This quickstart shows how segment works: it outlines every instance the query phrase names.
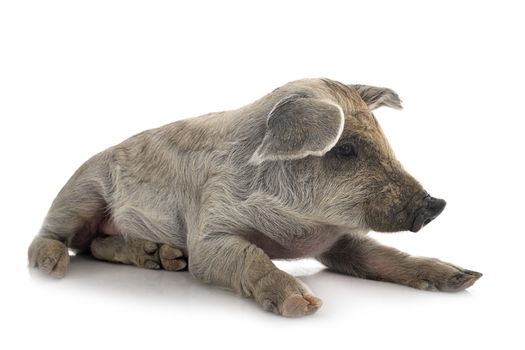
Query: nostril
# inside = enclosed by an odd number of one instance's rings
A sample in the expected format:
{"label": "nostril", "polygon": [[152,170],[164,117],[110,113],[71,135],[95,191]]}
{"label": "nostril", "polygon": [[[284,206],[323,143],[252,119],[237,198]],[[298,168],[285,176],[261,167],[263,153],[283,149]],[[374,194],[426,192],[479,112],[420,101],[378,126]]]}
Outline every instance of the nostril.
{"label": "nostril", "polygon": [[446,201],[442,199],[436,198],[426,195],[423,199],[423,203],[414,213],[414,217],[410,231],[415,232],[419,231],[423,227],[427,225],[435,219],[444,209],[446,205]]}

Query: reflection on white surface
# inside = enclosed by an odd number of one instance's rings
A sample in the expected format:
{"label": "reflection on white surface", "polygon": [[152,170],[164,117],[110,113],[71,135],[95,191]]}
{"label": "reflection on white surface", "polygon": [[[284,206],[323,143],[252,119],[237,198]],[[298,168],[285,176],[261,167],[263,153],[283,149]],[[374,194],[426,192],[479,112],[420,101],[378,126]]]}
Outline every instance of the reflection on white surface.
{"label": "reflection on white surface", "polygon": [[[202,283],[192,277],[188,271],[172,272],[160,270],[147,270],[128,265],[117,264],[99,261],[89,256],[82,255],[71,257],[71,263],[66,277],[60,281],[45,275],[36,269],[28,268],[31,284],[36,288],[47,288],[51,289],[60,288],[62,292],[67,291],[89,293],[93,295],[117,296],[121,298],[136,298],[136,302],[144,298],[158,302],[170,302],[175,308],[179,304],[187,305],[194,302],[206,302],[211,300],[236,304],[238,299],[247,301],[251,304],[256,305],[250,299],[238,297],[231,291]],[[363,304],[363,299],[368,299],[372,302],[377,301],[384,297],[400,299],[419,298],[433,298],[437,293],[423,292],[395,284],[358,279],[331,272],[315,261],[311,260],[299,261],[275,261],[276,265],[281,269],[299,278],[309,286],[319,297],[323,298],[323,293],[346,298],[359,295],[359,304]],[[467,298],[471,295],[467,290],[459,293],[454,294],[454,298]],[[324,303],[333,304],[337,303],[327,298]],[[439,293],[444,299],[453,295]],[[261,312],[257,307],[254,312]],[[361,295],[364,290],[367,294]]]}
{"label": "reflection on white surface", "polygon": [[[140,298],[144,296],[154,297],[156,301],[171,301],[175,304],[183,300],[186,305],[188,297],[193,300],[210,298],[226,299],[237,299],[234,293],[227,290],[204,284],[193,278],[188,271],[172,272],[161,270],[148,270],[129,265],[123,265],[99,261],[88,255],[71,256],[70,266],[65,278],[58,280],[50,277],[36,269],[29,268],[28,272],[32,283],[35,287],[45,287],[91,291],[96,294],[115,295]],[[278,267],[307,282],[311,278],[318,278],[315,276],[326,272],[325,268],[316,262],[304,260],[301,264],[288,261],[275,261]]]}
{"label": "reflection on white surface", "polygon": [[453,294],[421,291],[393,284],[359,279],[330,272],[313,260],[275,261],[278,267],[300,278],[324,301],[322,308],[314,315],[298,319],[288,319],[265,312],[251,299],[240,297],[230,291],[204,284],[196,280],[187,272],[173,272],[150,270],[98,261],[88,256],[73,256],[65,279],[57,280],[27,267],[21,252],[16,266],[6,274],[9,280],[2,289],[4,322],[2,343],[15,344],[20,348],[32,348],[36,343],[57,349],[68,348],[72,343],[76,349],[143,349],[179,347],[223,347],[259,349],[272,349],[277,342],[281,347],[326,348],[327,342],[366,344],[370,348],[386,347],[390,344],[409,344],[413,349],[426,342],[425,349],[446,347],[453,338],[455,343],[470,344],[464,334],[492,328],[490,315],[501,313],[503,309],[485,305],[483,297],[476,296],[477,290],[490,294],[484,279],[471,290]]}
{"label": "reflection on white surface", "polygon": [[[76,293],[95,299],[100,296],[108,299],[131,300],[135,303],[144,303],[148,305],[162,305],[175,309],[182,307],[189,310],[193,307],[199,309],[206,304],[214,304],[210,312],[215,313],[226,307],[231,313],[235,308],[239,311],[257,315],[263,317],[274,317],[273,315],[262,311],[251,299],[237,296],[232,291],[201,283],[190,275],[188,271],[174,272],[159,270],[148,270],[135,267],[98,261],[88,256],[72,256],[69,272],[63,280],[55,280],[35,269],[28,269],[32,286],[52,292],[67,293],[72,297]],[[331,272],[315,261],[311,260],[299,261],[275,261],[278,267],[299,278],[309,286],[315,294],[325,300],[320,314],[324,316],[351,304],[351,309],[371,307],[391,301],[407,303],[408,308],[414,301],[455,299],[456,301],[470,297],[470,293],[466,291],[454,294],[425,292],[394,284],[354,278]]]}

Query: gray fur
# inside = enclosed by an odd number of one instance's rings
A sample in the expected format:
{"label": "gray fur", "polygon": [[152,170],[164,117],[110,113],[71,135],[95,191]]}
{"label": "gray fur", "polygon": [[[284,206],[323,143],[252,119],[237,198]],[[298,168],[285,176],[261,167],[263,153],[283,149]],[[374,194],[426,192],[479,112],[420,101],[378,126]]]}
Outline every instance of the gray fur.
{"label": "gray fur", "polygon": [[372,110],[373,110],[382,106],[385,106],[397,109],[402,109],[402,102],[399,97],[397,93],[392,90],[388,88],[377,87],[373,86],[357,84],[349,85],[349,86],[357,91],[362,99],[368,106]]}
{"label": "gray fur", "polygon": [[344,114],[340,106],[330,101],[324,101],[313,98],[306,98],[296,95],[291,95],[280,101],[273,107],[268,116],[265,135],[261,144],[254,153],[251,160],[255,165],[267,160],[286,160],[303,158],[309,155],[322,156],[335,145],[343,130],[344,122]]}
{"label": "gray fur", "polygon": [[[312,313],[320,307],[321,301],[299,280],[277,269],[270,259],[315,257],[336,271],[367,278],[382,279],[419,287],[423,278],[438,289],[459,290],[467,287],[480,277],[464,270],[447,268],[437,260],[417,260],[366,239],[365,235],[369,230],[396,231],[411,229],[416,221],[418,229],[440,213],[428,206],[428,197],[419,183],[406,172],[396,159],[371,110],[381,105],[400,107],[399,97],[392,90],[342,84],[328,79],[305,79],[284,85],[251,104],[237,110],[215,113],[180,121],[140,133],[90,159],[77,171],[60,192],[51,207],[40,232],[29,248],[29,264],[58,277],[63,277],[69,262],[67,249],[90,250],[101,259],[152,268],[171,266],[182,267],[181,263],[164,263],[157,251],[169,251],[170,259],[180,259],[179,250],[188,259],[189,271],[199,280],[233,289],[243,295],[253,297],[263,308],[287,316],[297,316]],[[340,152],[341,146],[349,144],[356,146],[357,156],[346,159]],[[455,287],[440,287],[459,273]]]}

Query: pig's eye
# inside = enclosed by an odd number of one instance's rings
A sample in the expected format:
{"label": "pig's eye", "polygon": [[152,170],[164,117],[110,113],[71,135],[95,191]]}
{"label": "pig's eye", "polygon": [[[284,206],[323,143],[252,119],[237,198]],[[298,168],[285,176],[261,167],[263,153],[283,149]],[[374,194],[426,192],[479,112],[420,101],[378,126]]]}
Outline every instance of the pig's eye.
{"label": "pig's eye", "polygon": [[338,157],[343,158],[349,158],[354,157],[357,155],[356,150],[353,144],[348,143],[340,146],[336,147],[335,152]]}

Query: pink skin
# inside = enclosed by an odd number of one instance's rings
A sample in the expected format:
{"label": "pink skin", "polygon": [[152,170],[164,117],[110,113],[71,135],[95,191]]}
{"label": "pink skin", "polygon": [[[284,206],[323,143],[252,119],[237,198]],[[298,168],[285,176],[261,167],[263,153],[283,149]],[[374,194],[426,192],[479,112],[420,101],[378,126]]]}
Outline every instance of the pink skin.
{"label": "pink skin", "polygon": [[113,221],[109,220],[104,220],[100,223],[99,227],[99,231],[104,234],[109,236],[120,235],[121,233],[119,229],[116,226]]}

